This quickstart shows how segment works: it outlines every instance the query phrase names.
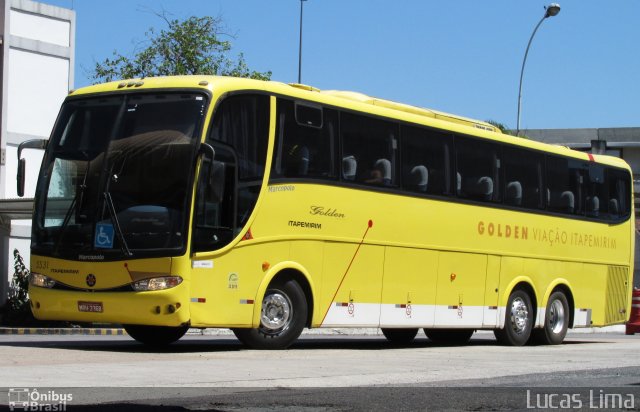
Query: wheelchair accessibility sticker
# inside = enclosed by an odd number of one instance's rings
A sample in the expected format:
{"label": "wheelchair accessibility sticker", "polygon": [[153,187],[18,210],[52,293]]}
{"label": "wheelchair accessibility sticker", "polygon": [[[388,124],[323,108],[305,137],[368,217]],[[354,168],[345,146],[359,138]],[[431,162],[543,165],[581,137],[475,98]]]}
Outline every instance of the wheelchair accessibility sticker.
{"label": "wheelchair accessibility sticker", "polygon": [[114,238],[114,228],[112,224],[97,224],[96,229],[94,243],[94,248],[106,248],[108,249],[113,248]]}

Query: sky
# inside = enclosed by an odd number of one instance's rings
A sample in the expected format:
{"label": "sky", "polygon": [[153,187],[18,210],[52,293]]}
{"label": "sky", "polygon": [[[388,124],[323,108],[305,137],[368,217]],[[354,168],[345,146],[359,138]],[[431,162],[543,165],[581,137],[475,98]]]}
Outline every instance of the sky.
{"label": "sky", "polygon": [[[544,15],[548,2],[533,0],[306,0],[304,4],[302,66],[302,82],[321,89],[351,90],[378,97],[482,120],[495,120],[511,128],[516,127],[518,87],[525,49],[535,26]],[[560,14],[544,21],[533,39],[525,67],[522,96],[521,129],[640,127],[640,0],[562,0]],[[114,50],[129,56],[145,41],[145,33],[150,27],[163,28],[163,21],[153,13],[164,10],[177,18],[208,15],[221,17],[232,36],[232,55],[242,52],[249,67],[254,70],[273,72],[272,80],[297,83],[300,0],[39,0],[44,3],[75,9],[76,15],[75,89],[90,84],[88,74],[97,62],[111,56]]]}

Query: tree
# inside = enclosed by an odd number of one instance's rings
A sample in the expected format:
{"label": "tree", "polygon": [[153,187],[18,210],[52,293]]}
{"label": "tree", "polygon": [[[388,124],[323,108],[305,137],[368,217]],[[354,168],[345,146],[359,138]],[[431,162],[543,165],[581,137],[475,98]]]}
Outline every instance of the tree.
{"label": "tree", "polygon": [[224,75],[269,80],[271,76],[271,71],[261,72],[250,70],[241,52],[236,59],[230,58],[231,42],[223,38],[231,37],[223,33],[222,19],[208,16],[202,17],[193,16],[183,20],[169,19],[166,13],[156,13],[166,24],[167,28],[159,31],[151,27],[145,34],[148,45],[131,58],[114,51],[113,57],[97,63],[90,78],[96,83],[124,79],[157,76],[199,74],[206,75]]}
{"label": "tree", "polygon": [[25,325],[33,322],[34,319],[31,313],[28,293],[29,271],[25,264],[23,259],[18,250],[14,248],[14,273],[10,285],[8,293],[8,298],[6,304],[3,309],[2,320],[2,324],[13,325]]}
{"label": "tree", "polygon": [[28,292],[30,272],[18,250],[14,249],[13,253],[14,259],[14,272],[8,293],[8,298],[6,303],[0,310],[0,324],[10,326],[14,326],[27,327],[31,326],[38,327],[69,327],[73,325],[68,322],[58,321],[44,321],[35,319],[31,310],[31,304]]}
{"label": "tree", "polygon": [[486,122],[498,128],[502,133],[509,134],[509,130],[507,126],[499,122],[492,120],[486,120]]}
{"label": "tree", "polygon": [[[516,136],[515,131],[514,131],[510,129],[505,125],[499,122],[492,120],[487,120],[486,122],[498,128],[502,133],[511,135]],[[522,135],[518,137],[527,138],[529,138],[527,136],[523,135]]]}

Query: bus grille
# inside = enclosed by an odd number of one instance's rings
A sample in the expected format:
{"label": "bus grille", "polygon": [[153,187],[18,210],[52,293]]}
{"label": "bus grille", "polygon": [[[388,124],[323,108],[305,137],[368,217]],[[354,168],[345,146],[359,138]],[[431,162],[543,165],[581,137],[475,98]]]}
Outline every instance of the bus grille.
{"label": "bus grille", "polygon": [[606,309],[605,318],[605,324],[620,323],[626,321],[627,317],[626,309],[627,303],[627,285],[629,269],[625,267],[613,266],[609,266],[607,277],[605,309]]}

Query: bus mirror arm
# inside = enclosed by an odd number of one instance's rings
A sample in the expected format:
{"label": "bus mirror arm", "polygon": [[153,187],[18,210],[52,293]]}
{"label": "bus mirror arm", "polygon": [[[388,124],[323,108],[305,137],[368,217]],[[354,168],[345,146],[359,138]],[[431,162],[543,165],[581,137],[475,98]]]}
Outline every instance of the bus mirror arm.
{"label": "bus mirror arm", "polygon": [[204,156],[210,160],[213,161],[215,156],[215,152],[214,148],[210,145],[206,143],[202,143],[200,146],[198,153],[199,155],[203,155]]}
{"label": "bus mirror arm", "polygon": [[23,142],[19,144],[17,152],[18,161],[17,180],[17,193],[19,197],[23,197],[24,195],[25,180],[26,164],[26,160],[21,157],[22,151],[25,149],[37,149],[44,150],[47,146],[48,140],[44,139],[31,139]]}

